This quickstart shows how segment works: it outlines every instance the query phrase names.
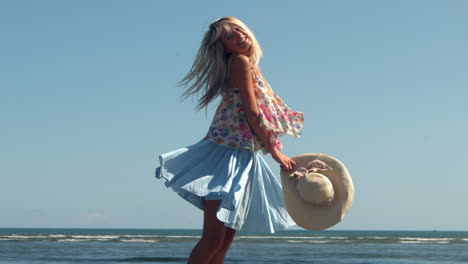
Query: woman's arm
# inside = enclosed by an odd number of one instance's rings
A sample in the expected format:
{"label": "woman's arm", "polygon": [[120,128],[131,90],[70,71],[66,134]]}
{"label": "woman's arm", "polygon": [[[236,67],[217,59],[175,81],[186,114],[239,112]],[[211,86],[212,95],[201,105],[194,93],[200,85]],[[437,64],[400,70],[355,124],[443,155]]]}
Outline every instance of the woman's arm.
{"label": "woman's arm", "polygon": [[295,164],[295,161],[283,154],[277,149],[271,145],[269,138],[269,131],[264,127],[260,126],[260,112],[257,105],[254,90],[249,58],[244,55],[233,55],[231,61],[230,70],[228,79],[231,87],[239,88],[245,114],[249,125],[257,137],[269,151],[272,156],[281,166],[285,170],[292,170]]}

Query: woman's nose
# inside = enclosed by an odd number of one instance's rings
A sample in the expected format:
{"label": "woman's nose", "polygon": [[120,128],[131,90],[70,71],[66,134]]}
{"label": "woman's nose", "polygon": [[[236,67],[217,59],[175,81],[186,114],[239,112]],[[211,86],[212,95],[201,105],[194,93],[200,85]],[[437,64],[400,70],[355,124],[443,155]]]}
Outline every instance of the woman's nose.
{"label": "woman's nose", "polygon": [[245,34],[242,32],[236,32],[236,38],[239,39],[244,39],[245,38]]}

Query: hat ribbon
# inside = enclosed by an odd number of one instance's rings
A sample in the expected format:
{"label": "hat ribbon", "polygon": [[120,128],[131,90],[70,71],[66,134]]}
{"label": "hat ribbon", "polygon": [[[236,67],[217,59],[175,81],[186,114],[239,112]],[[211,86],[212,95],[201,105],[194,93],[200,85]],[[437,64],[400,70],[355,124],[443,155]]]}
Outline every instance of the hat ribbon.
{"label": "hat ribbon", "polygon": [[334,169],[324,162],[318,159],[316,159],[312,161],[308,163],[307,163],[305,167],[300,167],[289,176],[296,177],[294,178],[299,179],[305,176],[310,172],[315,173],[319,171],[325,171],[332,170]]}

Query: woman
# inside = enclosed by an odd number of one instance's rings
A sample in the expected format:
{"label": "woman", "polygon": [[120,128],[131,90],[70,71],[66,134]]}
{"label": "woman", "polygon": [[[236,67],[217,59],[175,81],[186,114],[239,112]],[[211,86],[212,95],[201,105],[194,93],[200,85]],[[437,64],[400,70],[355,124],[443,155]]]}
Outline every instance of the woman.
{"label": "woman", "polygon": [[281,152],[282,146],[279,136],[290,134],[299,138],[303,124],[303,114],[292,110],[275,94],[263,77],[258,64],[262,54],[260,46],[251,30],[239,20],[233,17],[223,17],[213,22],[206,33],[192,67],[180,84],[188,87],[184,95],[185,97],[202,92],[198,105],[198,110],[205,107],[218,96],[222,97],[207,134],[202,140],[191,146],[160,155],[161,166],[156,169],[156,177],[167,179],[166,185],[175,191],[182,197],[204,211],[204,221],[202,238],[191,252],[188,263],[223,263],[236,231],[273,233],[295,224],[285,209],[280,184],[257,150],[262,150],[265,154],[270,153],[283,170],[292,170],[296,162]]}

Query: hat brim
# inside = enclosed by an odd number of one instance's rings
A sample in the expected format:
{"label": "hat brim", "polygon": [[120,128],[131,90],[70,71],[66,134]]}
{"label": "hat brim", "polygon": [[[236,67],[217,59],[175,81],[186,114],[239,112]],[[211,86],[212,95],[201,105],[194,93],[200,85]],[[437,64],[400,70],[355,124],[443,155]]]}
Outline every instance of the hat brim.
{"label": "hat brim", "polygon": [[[351,205],[354,197],[354,185],[347,169],[338,159],[328,155],[320,153],[310,153],[292,157],[296,164],[292,171],[281,171],[282,188],[286,206],[289,213],[298,226],[312,230],[322,230],[335,225],[341,221]],[[289,175],[300,167],[304,167],[306,164],[314,159],[318,159],[329,165],[334,170],[320,171],[319,173],[329,178],[334,188],[334,198],[329,204],[323,207],[318,207],[305,203],[297,194],[294,190]]]}

